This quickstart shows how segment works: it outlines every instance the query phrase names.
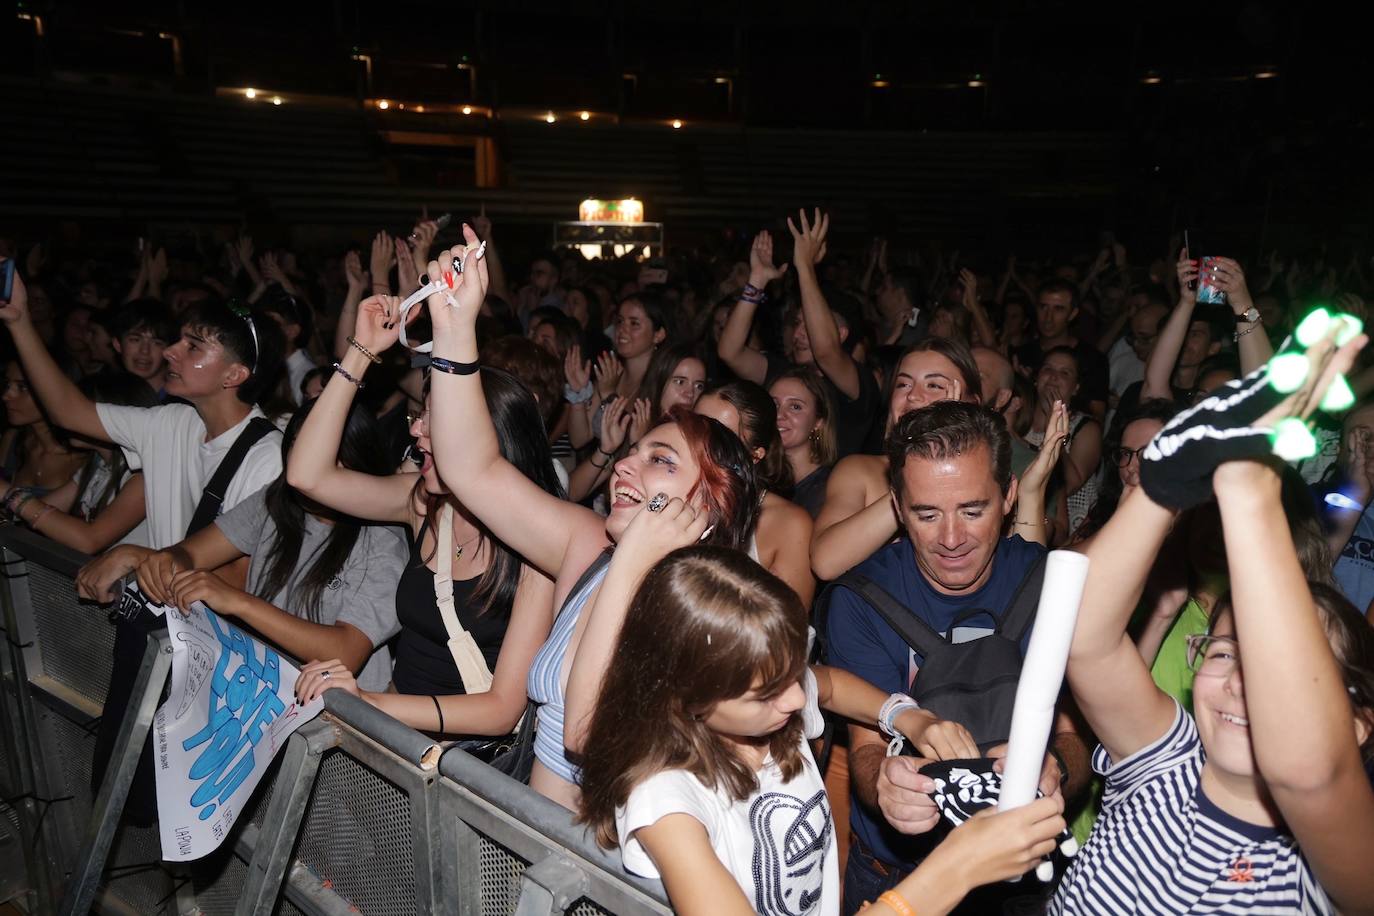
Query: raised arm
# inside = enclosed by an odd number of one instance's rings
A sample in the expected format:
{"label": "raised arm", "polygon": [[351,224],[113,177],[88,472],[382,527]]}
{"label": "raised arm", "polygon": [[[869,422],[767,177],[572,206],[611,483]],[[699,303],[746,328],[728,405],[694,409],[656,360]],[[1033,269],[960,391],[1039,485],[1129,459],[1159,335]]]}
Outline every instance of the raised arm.
{"label": "raised arm", "polygon": [[1091,561],[1067,667],[1068,682],[1085,718],[1115,762],[1154,741],[1167,731],[1174,716],[1174,702],[1154,685],[1147,666],[1126,630],[1142,593],[1146,578],[1171,526],[1174,514],[1151,501],[1142,487],[1129,493],[1104,528],[1081,549]]}
{"label": "raised arm", "polygon": [[359,304],[371,282],[370,274],[362,268],[361,259],[357,251],[349,251],[344,257],[344,269],[347,281],[347,290],[335,328],[332,354],[336,360],[341,359],[346,355],[350,346],[347,339],[355,329]]}
{"label": "raised arm", "polygon": [[479,239],[487,244],[484,259],[487,263],[488,277],[488,292],[510,303],[512,300],[498,246],[496,245],[492,231],[492,222],[485,212],[485,203],[480,205],[479,214],[473,219],[472,226]]}
{"label": "raised arm", "polygon": [[1198,277],[1197,263],[1190,259],[1188,250],[1184,248],[1176,265],[1179,290],[1179,300],[1162,328],[1146,365],[1144,382],[1140,397],[1142,401],[1149,399],[1173,400],[1171,381],[1175,365],[1186,338],[1196,304],[1196,290],[1189,289],[1189,284],[1196,281]]}
{"label": "raised arm", "polygon": [[289,454],[286,471],[288,484],[317,502],[359,518],[388,523],[408,523],[413,517],[410,495],[416,477],[410,474],[379,477],[339,467],[336,458],[351,405],[359,387],[350,377],[361,382],[372,363],[364,349],[376,356],[394,344],[399,334],[399,299],[388,296],[373,296],[361,302],[353,335],[359,346],[350,345],[339,364],[344,371],[335,371],[308,415]]}
{"label": "raised arm", "polygon": [[827,482],[825,503],[814,524],[810,550],[812,570],[821,581],[834,579],[863,561],[898,534],[898,523],[889,492],[885,489],[872,498],[865,483],[870,474],[869,464],[875,461],[873,457],[856,455],[840,460]]}
{"label": "raised arm", "polygon": [[86,396],[55,362],[37,331],[29,314],[27,290],[22,278],[16,270],[13,276],[11,301],[0,303],[0,319],[9,329],[29,383],[41,404],[55,424],[70,432],[101,441],[108,441],[109,436],[99,418],[95,403]]}
{"label": "raised arm", "polygon": [[860,391],[859,367],[843,348],[838,326],[830,308],[821,291],[816,266],[826,254],[829,216],[816,209],[813,222],[809,222],[804,211],[799,211],[800,230],[788,218],[788,225],[794,240],[794,256],[801,295],[803,315],[810,347],[818,367],[849,400],[858,398]]}
{"label": "raised arm", "polygon": [[564,745],[572,753],[581,753],[600,692],[603,679],[620,638],[621,629],[635,593],[647,572],[674,549],[697,543],[706,527],[709,513],[696,511],[675,497],[656,513],[640,508],[628,526],[616,550],[578,637],[565,695]]}
{"label": "raised arm", "polygon": [[460,373],[434,370],[431,379],[431,432],[439,474],[458,500],[497,537],[544,572],[557,577],[569,559],[588,563],[606,542],[603,522],[595,513],[543,491],[502,456],[476,368],[478,352],[474,326],[486,292],[486,267],[476,253],[477,238],[469,227],[464,227],[465,238],[470,246],[464,273],[453,271],[453,252],[441,252],[438,261],[430,261],[427,273],[433,282],[453,277],[453,305],[449,305],[449,293],[432,294],[427,302],[434,329],[434,357],[451,362]]}
{"label": "raised arm", "polygon": [[[1369,913],[1374,906],[1374,873],[1369,870],[1365,852],[1374,846],[1374,795],[1361,760],[1350,697],[1292,544],[1280,498],[1280,478],[1271,465],[1254,462],[1232,462],[1221,466],[1212,477],[1222,518],[1248,718],[1256,765],[1268,790],[1337,911]],[[1355,342],[1338,356],[1335,369],[1347,370],[1362,339]]]}
{"label": "raised arm", "polygon": [[1261,322],[1241,322],[1240,318],[1253,307],[1253,301],[1247,286],[1244,272],[1240,264],[1231,258],[1218,258],[1215,265],[1218,288],[1225,292],[1233,313],[1237,316],[1237,347],[1240,363],[1240,375],[1244,377],[1268,361],[1273,354],[1273,348]]}
{"label": "raised arm", "polygon": [[1047,529],[1048,514],[1046,503],[1046,491],[1054,468],[1060,458],[1068,430],[1068,409],[1062,401],[1055,401],[1040,449],[1035,458],[1022,474],[1018,482],[1016,511],[1011,534],[1018,534],[1026,541],[1049,545],[1049,533]]}
{"label": "raised arm", "polygon": [[962,301],[972,316],[976,338],[974,342],[993,349],[997,348],[997,336],[987,312],[979,298],[977,288],[977,276],[969,269],[964,268],[959,271],[962,285]]}
{"label": "raised arm", "polygon": [[[759,302],[759,296],[745,292],[731,310],[717,346],[717,354],[737,376],[759,384],[764,384],[767,371],[767,359],[748,345],[754,318]],[[770,281],[782,278],[789,266],[774,267],[772,235],[765,230],[757,234],[752,243],[750,257],[749,287],[762,292]]]}

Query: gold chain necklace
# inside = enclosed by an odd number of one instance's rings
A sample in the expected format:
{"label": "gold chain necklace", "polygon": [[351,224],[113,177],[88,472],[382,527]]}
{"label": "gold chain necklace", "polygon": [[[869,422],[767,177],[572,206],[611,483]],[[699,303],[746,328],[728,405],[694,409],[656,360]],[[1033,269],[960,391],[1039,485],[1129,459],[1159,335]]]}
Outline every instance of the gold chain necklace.
{"label": "gold chain necklace", "polygon": [[465,548],[481,537],[481,533],[480,532],[456,547],[454,555],[455,561],[461,560],[464,554]]}

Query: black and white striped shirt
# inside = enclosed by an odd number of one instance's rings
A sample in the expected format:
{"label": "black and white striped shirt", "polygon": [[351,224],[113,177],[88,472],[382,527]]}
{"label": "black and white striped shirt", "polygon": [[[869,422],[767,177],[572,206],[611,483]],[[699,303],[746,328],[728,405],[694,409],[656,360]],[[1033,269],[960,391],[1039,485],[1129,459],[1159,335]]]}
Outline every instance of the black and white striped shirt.
{"label": "black and white striped shirt", "polygon": [[1094,754],[1093,767],[1107,779],[1100,818],[1085,848],[1079,854],[1048,909],[1051,914],[1270,914],[1334,914],[1334,910],[1291,837],[1274,828],[1251,825],[1224,812],[1204,796],[1199,783],[1205,754],[1193,719],[1179,706],[1173,725],[1159,740],[1114,765],[1102,746]]}

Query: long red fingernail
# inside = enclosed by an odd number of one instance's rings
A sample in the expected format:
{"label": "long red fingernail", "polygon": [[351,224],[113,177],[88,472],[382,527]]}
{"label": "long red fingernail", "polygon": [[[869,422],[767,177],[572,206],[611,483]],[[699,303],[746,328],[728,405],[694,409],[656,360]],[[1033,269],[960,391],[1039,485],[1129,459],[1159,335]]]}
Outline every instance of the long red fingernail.
{"label": "long red fingernail", "polygon": [[450,270],[443,271],[443,277],[447,285],[451,290],[455,285],[454,273]]}

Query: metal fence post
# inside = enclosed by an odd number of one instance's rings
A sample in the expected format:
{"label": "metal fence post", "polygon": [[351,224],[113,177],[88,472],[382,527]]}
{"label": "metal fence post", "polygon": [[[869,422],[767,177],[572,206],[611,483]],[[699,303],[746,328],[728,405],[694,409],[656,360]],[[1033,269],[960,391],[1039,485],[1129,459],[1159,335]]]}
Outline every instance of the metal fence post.
{"label": "metal fence post", "polygon": [[252,859],[235,915],[271,914],[274,910],[301,826],[324,753],[338,744],[337,731],[328,720],[317,719],[300,727],[290,738],[255,845]]}
{"label": "metal fence post", "polygon": [[575,901],[586,893],[588,883],[586,874],[570,861],[556,854],[551,854],[526,869],[521,876],[521,891],[515,916],[561,916]]}
{"label": "metal fence post", "polygon": [[137,698],[137,707],[126,715],[117,736],[112,756],[112,764],[106,773],[94,806],[92,819],[60,910],[61,916],[84,916],[89,913],[100,884],[110,849],[157,706],[171,666],[172,648],[167,634],[164,630],[149,634],[147,648],[134,685],[132,696]]}

